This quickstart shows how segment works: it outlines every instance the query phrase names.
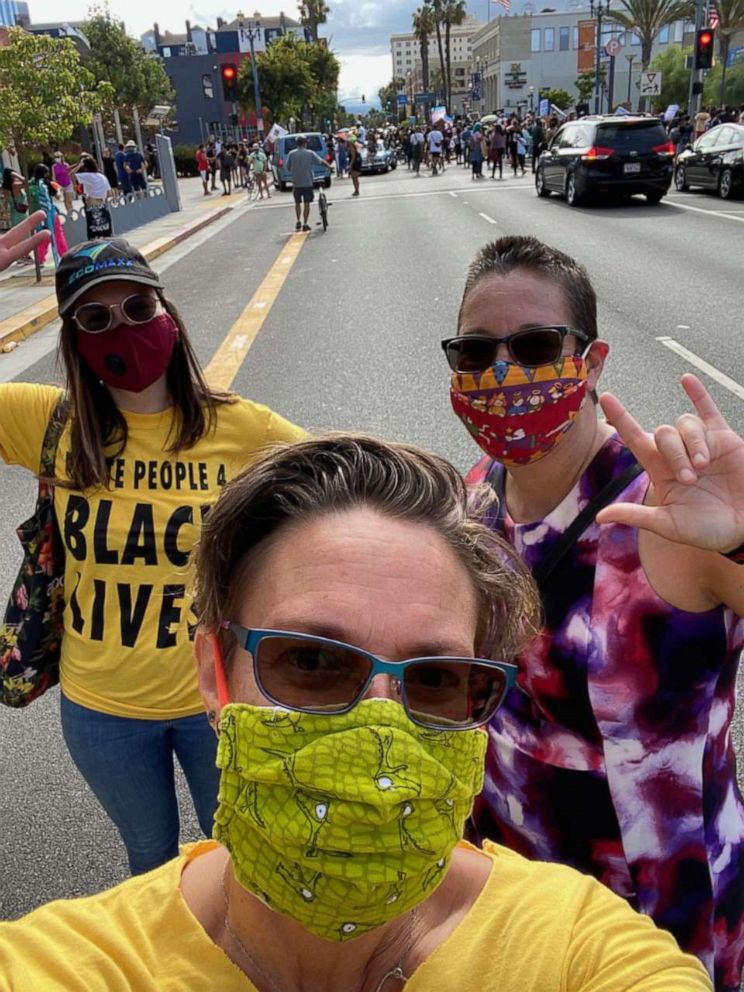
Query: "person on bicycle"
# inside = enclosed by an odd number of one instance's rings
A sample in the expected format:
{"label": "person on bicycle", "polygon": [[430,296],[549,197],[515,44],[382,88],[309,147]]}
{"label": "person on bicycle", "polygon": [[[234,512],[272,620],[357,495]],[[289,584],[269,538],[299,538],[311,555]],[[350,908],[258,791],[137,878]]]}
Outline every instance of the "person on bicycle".
{"label": "person on bicycle", "polygon": [[260,198],[264,200],[264,192],[267,198],[272,198],[268,182],[268,158],[265,152],[258,142],[255,142],[252,147],[252,151],[249,159],[249,163],[259,191],[260,191]]}
{"label": "person on bicycle", "polygon": [[[326,162],[312,150],[307,148],[307,137],[299,134],[296,139],[296,148],[291,151],[287,159],[287,167],[292,180],[296,217],[296,231],[310,231],[308,221],[310,206],[314,198],[314,167],[317,162],[330,174],[330,168]],[[300,221],[301,203],[304,207],[303,211],[302,224]]]}

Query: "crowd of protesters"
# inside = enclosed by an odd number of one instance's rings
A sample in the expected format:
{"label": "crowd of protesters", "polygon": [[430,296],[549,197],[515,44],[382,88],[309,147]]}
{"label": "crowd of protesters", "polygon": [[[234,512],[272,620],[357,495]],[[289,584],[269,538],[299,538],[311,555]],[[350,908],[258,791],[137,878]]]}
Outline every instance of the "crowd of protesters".
{"label": "crowd of protesters", "polygon": [[[51,236],[38,252],[39,261],[43,266],[49,257],[56,265],[68,247],[61,218],[74,209],[99,207],[126,196],[142,199],[147,195],[148,179],[160,176],[156,148],[149,140],[141,152],[133,140],[119,144],[115,153],[109,146],[102,153],[102,169],[90,153],[69,154],[57,148],[51,154],[48,149],[42,150],[41,162],[32,166],[27,178],[20,168],[9,165],[3,168],[0,190],[0,234],[8,231],[26,219],[30,211],[44,210],[44,226]],[[23,255],[16,263],[19,267],[34,264],[33,255]]]}

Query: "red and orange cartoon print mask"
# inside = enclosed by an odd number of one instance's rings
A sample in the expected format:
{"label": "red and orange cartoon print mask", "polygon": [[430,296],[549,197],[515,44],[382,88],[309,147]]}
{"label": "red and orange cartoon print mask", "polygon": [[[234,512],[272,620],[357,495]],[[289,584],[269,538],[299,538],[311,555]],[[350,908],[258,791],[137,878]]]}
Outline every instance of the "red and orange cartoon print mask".
{"label": "red and orange cartoon print mask", "polygon": [[560,443],[574,422],[586,398],[588,368],[583,356],[564,356],[557,363],[536,368],[524,367],[508,361],[499,361],[485,371],[477,373],[452,373],[450,394],[453,409],[483,451],[508,467],[526,465],[544,457]]}

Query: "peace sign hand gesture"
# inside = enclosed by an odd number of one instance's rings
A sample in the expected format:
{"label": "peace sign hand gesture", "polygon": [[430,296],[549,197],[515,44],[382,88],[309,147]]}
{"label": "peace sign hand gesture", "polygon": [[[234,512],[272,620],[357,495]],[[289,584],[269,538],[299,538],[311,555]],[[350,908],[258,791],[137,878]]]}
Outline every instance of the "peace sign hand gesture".
{"label": "peace sign hand gesture", "polygon": [[46,217],[44,211],[37,211],[12,228],[6,233],[0,235],[0,272],[11,266],[12,262],[25,256],[32,250],[49,240],[50,234],[46,229],[35,234],[31,234],[36,226],[45,223]]}
{"label": "peace sign hand gesture", "polygon": [[744,544],[744,440],[731,429],[700,380],[692,374],[685,374],[680,381],[698,413],[683,413],[674,426],[662,425],[652,435],[645,432],[616,397],[608,393],[602,395],[600,403],[608,420],[648,474],[652,487],[650,505],[617,503],[602,510],[597,517],[599,524],[616,523],[645,529],[665,539],[710,551],[727,552]]}

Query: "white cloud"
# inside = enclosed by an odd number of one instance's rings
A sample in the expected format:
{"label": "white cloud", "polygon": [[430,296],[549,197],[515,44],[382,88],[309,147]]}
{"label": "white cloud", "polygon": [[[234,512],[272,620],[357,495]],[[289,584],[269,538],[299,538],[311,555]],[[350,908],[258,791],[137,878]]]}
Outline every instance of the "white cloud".
{"label": "white cloud", "polygon": [[392,71],[390,54],[381,55],[353,55],[340,57],[341,67],[339,82],[339,101],[342,105],[345,100],[358,102],[364,94],[368,104],[373,101],[375,105],[379,105],[377,91],[390,81]]}

